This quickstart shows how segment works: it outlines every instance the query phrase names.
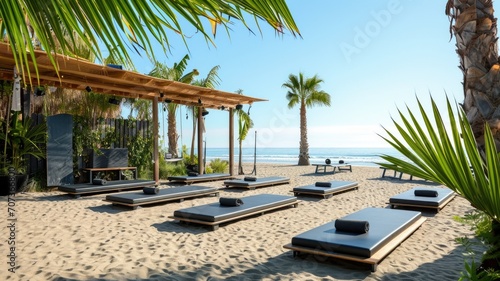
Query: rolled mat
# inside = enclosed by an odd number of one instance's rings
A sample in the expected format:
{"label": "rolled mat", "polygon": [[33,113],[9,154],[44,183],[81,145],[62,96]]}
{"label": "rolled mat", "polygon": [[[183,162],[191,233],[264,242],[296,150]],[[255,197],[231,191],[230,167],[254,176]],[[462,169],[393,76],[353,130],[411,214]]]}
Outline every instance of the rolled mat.
{"label": "rolled mat", "polygon": [[258,179],[256,177],[252,177],[248,176],[244,178],[244,181],[255,181]]}
{"label": "rolled mat", "polygon": [[331,160],[327,158],[325,161],[325,162],[327,165],[331,164]]}
{"label": "rolled mat", "polygon": [[436,197],[438,196],[438,192],[435,190],[415,190],[414,193],[415,196],[430,197]]}
{"label": "rolled mat", "polygon": [[369,222],[367,221],[355,220],[347,220],[337,219],[335,222],[335,227],[337,231],[347,232],[352,233],[360,234],[367,233],[369,230]]}
{"label": "rolled mat", "polygon": [[200,175],[196,172],[188,172],[188,176],[197,176]]}
{"label": "rolled mat", "polygon": [[144,187],[143,190],[144,193],[147,194],[157,194],[159,192],[159,188],[157,187]]}
{"label": "rolled mat", "polygon": [[331,187],[331,182],[317,182],[316,181],[315,186],[320,187]]}
{"label": "rolled mat", "polygon": [[107,183],[108,182],[104,179],[93,179],[92,182],[93,185],[106,185]]}
{"label": "rolled mat", "polygon": [[223,206],[239,206],[243,204],[244,204],[242,200],[238,198],[221,197],[219,200],[220,205]]}

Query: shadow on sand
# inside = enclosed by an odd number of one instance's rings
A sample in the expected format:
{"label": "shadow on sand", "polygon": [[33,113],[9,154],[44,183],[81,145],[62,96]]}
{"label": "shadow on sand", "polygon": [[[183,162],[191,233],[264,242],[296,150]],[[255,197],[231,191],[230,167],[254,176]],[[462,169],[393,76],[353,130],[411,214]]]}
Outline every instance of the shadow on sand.
{"label": "shadow on sand", "polygon": [[[380,270],[372,273],[369,266],[361,264],[315,256],[308,256],[303,258],[293,257],[292,252],[288,251],[269,259],[263,263],[256,264],[240,273],[235,273],[234,263],[226,267],[216,264],[206,263],[187,272],[170,268],[165,268],[160,271],[154,270],[148,270],[148,278],[143,279],[131,277],[119,280],[138,280],[142,281],[151,280],[232,280],[236,281],[253,280],[277,280],[281,279],[292,280],[306,274],[308,280],[332,279],[337,280],[377,280],[390,281],[413,280],[458,280],[460,273],[464,268],[462,254],[463,249],[459,245],[447,255],[428,263],[421,264],[418,268],[412,271],[404,271],[403,267],[399,273],[384,273]],[[50,280],[59,281],[80,281],[83,279],[74,279],[63,277],[57,277]],[[85,280],[102,281],[109,281],[113,279],[94,277]],[[379,267],[388,266],[386,260],[382,260]],[[214,272],[224,277],[219,279],[212,276]],[[413,257],[405,257],[409,260]]]}

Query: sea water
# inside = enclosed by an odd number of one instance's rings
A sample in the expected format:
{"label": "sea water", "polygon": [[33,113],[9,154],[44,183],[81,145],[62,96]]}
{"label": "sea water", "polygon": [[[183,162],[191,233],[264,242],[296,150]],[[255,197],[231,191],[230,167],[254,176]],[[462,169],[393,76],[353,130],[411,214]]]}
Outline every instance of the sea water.
{"label": "sea water", "polygon": [[[406,159],[403,155],[393,148],[309,148],[310,164],[318,164],[325,163],[325,159],[330,159],[331,163],[337,163],[341,160],[352,165],[359,166],[377,166],[376,163],[385,162],[379,155],[390,155],[402,159]],[[263,163],[288,164],[292,165],[298,163],[299,148],[242,148],[242,163]],[[223,160],[229,160],[229,148],[206,148],[206,160],[209,162],[216,158]],[[239,158],[239,149],[235,147],[234,158],[236,164]]]}

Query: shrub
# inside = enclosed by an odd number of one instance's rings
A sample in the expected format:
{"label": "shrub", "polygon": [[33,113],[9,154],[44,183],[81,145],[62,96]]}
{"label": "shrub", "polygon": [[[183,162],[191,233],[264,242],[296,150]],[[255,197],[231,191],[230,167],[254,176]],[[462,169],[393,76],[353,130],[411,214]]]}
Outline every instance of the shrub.
{"label": "shrub", "polygon": [[[490,269],[484,267],[485,260],[490,259],[495,260],[499,258],[498,249],[498,243],[497,238],[493,234],[493,226],[491,218],[486,214],[479,210],[475,210],[462,217],[456,216],[455,215],[454,220],[465,225],[469,225],[471,230],[475,232],[475,235],[479,241],[474,241],[466,237],[460,237],[454,240],[465,248],[464,255],[465,259],[464,264],[465,270],[461,272],[461,276],[458,280],[475,280],[479,281],[494,280],[498,280],[500,277],[500,272]],[[485,247],[488,247],[482,258],[480,263],[478,265],[477,256],[478,252]]]}
{"label": "shrub", "polygon": [[209,166],[208,166],[206,167],[205,168],[205,174],[209,174],[214,173],[213,169]]}
{"label": "shrub", "polygon": [[[170,176],[174,176],[183,175],[187,174],[187,172],[184,165],[180,164],[178,164],[168,163],[163,160],[162,162],[160,159],[160,168],[159,175],[160,179],[166,179]],[[164,158],[159,158],[162,159]]]}
{"label": "shrub", "polygon": [[[208,166],[211,168],[213,173],[223,173],[227,171],[228,167],[228,163],[227,161],[216,158],[211,161]],[[208,174],[208,171],[207,172]]]}

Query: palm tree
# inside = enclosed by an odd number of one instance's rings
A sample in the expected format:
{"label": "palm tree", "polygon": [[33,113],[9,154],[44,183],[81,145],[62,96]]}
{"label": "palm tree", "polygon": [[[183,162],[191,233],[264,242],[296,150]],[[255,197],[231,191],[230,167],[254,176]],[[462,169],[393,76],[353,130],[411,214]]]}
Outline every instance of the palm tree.
{"label": "palm tree", "polygon": [[497,21],[493,14],[493,1],[489,0],[463,1],[457,1],[447,0],[446,12],[453,24],[453,30],[456,40],[457,52],[460,59],[460,67],[463,73],[464,99],[463,108],[472,127],[473,132],[480,149],[484,148],[484,122],[488,123],[494,134],[498,150],[500,147],[500,134],[496,133],[500,130],[498,114],[500,107],[500,99],[498,99],[498,89],[500,89],[500,66],[497,41]]}
{"label": "palm tree", "polygon": [[[127,64],[133,65],[129,55],[130,50],[136,51],[143,50],[148,57],[155,57],[151,44],[156,41],[167,51],[170,46],[170,35],[175,34],[185,40],[181,23],[194,27],[208,42],[213,43],[211,34],[215,36],[218,25],[224,26],[228,32],[233,19],[239,20],[247,27],[245,18],[248,14],[267,23],[280,33],[287,29],[294,35],[298,34],[298,29],[284,0],[266,1],[255,0],[247,1],[226,0],[180,1],[162,0],[140,1],[121,0],[107,1],[50,1],[28,0],[13,0],[9,1],[0,1],[0,34],[9,41],[18,69],[26,68],[30,77],[28,57],[33,60],[37,69],[34,49],[39,48],[46,51],[56,71],[58,67],[54,59],[55,52],[59,50],[65,55],[75,54],[73,42],[77,39],[81,39],[84,45],[88,47],[99,61],[103,61],[103,51],[109,52],[111,56]],[[212,32],[207,32],[204,22],[209,23]],[[38,41],[34,44],[25,44],[27,40]],[[68,40],[66,30],[71,30]]]}
{"label": "palm tree", "polygon": [[[199,73],[196,69],[186,74],[184,74],[185,69],[186,70],[189,57],[190,56],[186,55],[178,63],[174,63],[174,67],[170,68],[163,64],[158,62],[155,64],[155,68],[148,74],[154,77],[162,78],[171,80],[178,81],[189,84]],[[166,107],[167,111],[168,129],[167,128],[168,142],[168,151],[174,158],[178,157],[178,140],[179,136],[177,132],[176,113],[179,105],[174,103],[167,103]]]}
{"label": "palm tree", "polygon": [[327,93],[319,89],[320,84],[324,81],[316,75],[310,78],[304,78],[304,74],[300,72],[298,76],[290,74],[287,81],[281,86],[288,89],[286,97],[288,101],[288,108],[292,108],[300,104],[300,147],[298,165],[309,165],[309,147],[307,137],[307,127],[306,108],[321,105],[330,106],[330,95]]}
{"label": "palm tree", "polygon": [[[220,82],[220,77],[217,75],[220,68],[220,66],[218,65],[212,68],[204,79],[195,80],[192,84],[197,86],[214,89],[218,86]],[[191,144],[190,159],[193,164],[194,161],[194,150],[196,133],[197,121],[196,123],[197,117],[197,111],[195,106],[190,106],[187,110],[192,112],[193,127]]]}
{"label": "palm tree", "polygon": [[[419,102],[421,115],[424,120],[422,125],[409,109],[407,118],[400,112],[402,124],[395,122],[397,133],[386,131],[389,136],[385,138],[390,144],[408,158],[410,163],[387,155],[381,157],[390,163],[380,163],[381,166],[391,168],[445,185],[464,197],[476,208],[491,218],[495,229],[500,225],[500,159],[498,155],[500,148],[500,124],[498,116],[500,102],[498,98],[500,61],[498,55],[496,19],[493,14],[493,0],[458,1],[447,0],[446,13],[450,18],[460,61],[460,67],[463,73],[464,103],[457,106],[458,122],[449,101],[447,105],[451,132],[447,131],[445,124],[436,105],[432,99],[434,123]],[[486,254],[483,258],[482,268],[500,268],[495,255],[493,259]],[[491,253],[499,252],[498,241],[494,241]],[[492,231],[494,235],[498,235],[497,231]]]}
{"label": "palm tree", "polygon": [[[148,100],[145,100],[129,98],[130,99],[126,99],[124,104],[128,105],[130,108],[129,118],[135,118],[139,120],[146,120],[151,121],[152,119],[152,102]],[[134,109],[136,113],[134,117]]]}
{"label": "palm tree", "polygon": [[[235,112],[238,117],[238,131],[239,153],[238,175],[243,175],[244,173],[242,165],[242,143],[248,134],[249,130],[253,127],[253,122],[251,118],[250,119],[250,114],[249,112],[251,107],[250,105],[247,112],[245,112],[242,107],[241,109],[236,109]],[[235,92],[241,95],[243,94],[243,89],[239,89]]]}

